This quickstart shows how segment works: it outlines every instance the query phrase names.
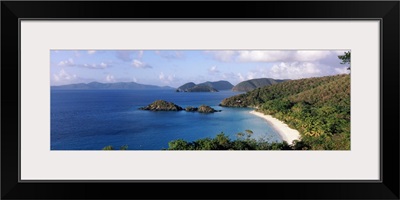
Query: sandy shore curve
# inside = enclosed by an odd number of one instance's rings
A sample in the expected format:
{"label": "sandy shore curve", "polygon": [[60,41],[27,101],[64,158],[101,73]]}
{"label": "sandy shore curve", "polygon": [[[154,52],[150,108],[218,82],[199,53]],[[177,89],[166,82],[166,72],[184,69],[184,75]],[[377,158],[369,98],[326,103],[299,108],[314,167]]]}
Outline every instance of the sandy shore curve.
{"label": "sandy shore curve", "polygon": [[279,133],[283,140],[287,142],[289,144],[293,144],[293,141],[296,140],[300,140],[300,133],[296,130],[291,128],[286,124],[279,120],[275,118],[270,115],[266,115],[260,112],[253,110],[254,111],[250,111],[250,113],[255,115],[264,119],[270,124],[272,125],[275,130]]}

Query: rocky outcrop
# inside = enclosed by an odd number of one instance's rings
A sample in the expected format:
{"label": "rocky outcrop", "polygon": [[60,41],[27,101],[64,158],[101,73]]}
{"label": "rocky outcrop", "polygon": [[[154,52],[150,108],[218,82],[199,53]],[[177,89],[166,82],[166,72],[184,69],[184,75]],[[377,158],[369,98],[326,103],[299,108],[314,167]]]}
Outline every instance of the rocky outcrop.
{"label": "rocky outcrop", "polygon": [[221,110],[216,110],[206,105],[202,105],[199,107],[198,108],[196,107],[189,106],[184,109],[181,107],[171,102],[169,102],[162,100],[157,100],[147,106],[138,108],[141,110],[160,111],[179,111],[184,110],[188,112],[193,112],[208,113],[221,112]]}
{"label": "rocky outcrop", "polygon": [[198,112],[203,113],[208,113],[221,112],[221,110],[216,110],[212,108],[209,106],[205,105],[201,105],[198,109]]}
{"label": "rocky outcrop", "polygon": [[198,111],[198,108],[196,107],[189,106],[185,108],[185,111],[190,112],[194,112]]}
{"label": "rocky outcrop", "polygon": [[156,101],[155,101],[149,105],[144,107],[138,108],[142,110],[159,111],[179,111],[183,110],[183,108],[173,103],[162,100],[158,100]]}

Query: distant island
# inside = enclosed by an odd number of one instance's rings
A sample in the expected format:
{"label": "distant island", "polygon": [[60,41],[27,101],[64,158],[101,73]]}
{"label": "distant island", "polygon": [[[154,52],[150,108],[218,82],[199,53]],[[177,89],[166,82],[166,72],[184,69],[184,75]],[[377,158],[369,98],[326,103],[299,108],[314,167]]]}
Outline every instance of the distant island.
{"label": "distant island", "polygon": [[159,111],[180,111],[184,110],[188,112],[192,112],[207,113],[221,112],[221,110],[216,110],[211,107],[206,105],[202,105],[197,108],[198,107],[195,107],[189,106],[184,109],[181,107],[171,102],[168,102],[164,100],[157,100],[147,106],[139,108],[140,110]]}
{"label": "distant island", "polygon": [[222,80],[213,82],[209,81],[202,83],[196,84],[192,82],[189,82],[179,87],[175,90],[175,88],[168,86],[162,86],[150,85],[142,84],[134,82],[127,82],[105,83],[96,82],[84,83],[69,84],[67,85],[51,86],[51,89],[58,90],[113,90],[117,89],[122,90],[148,90],[155,89],[174,90],[177,92],[218,92],[222,90],[231,90],[237,92],[248,92],[261,87],[272,85],[283,82],[288,80],[273,79],[271,78],[260,78],[258,79],[253,79],[241,82],[234,86],[230,82]]}
{"label": "distant island", "polygon": [[88,83],[82,83],[65,85],[57,86],[51,86],[51,89],[62,90],[111,90],[115,89],[132,90],[138,90],[159,89],[167,89],[171,90],[175,88],[173,88],[168,86],[162,86],[164,87],[159,86],[151,85],[140,84],[135,82],[126,82],[106,83],[95,82],[92,82]]}
{"label": "distant island", "polygon": [[283,82],[288,80],[275,79],[269,78],[259,78],[257,79],[253,79],[241,82],[232,88],[232,91],[244,92],[248,92],[258,88],[275,84]]}
{"label": "distant island", "polygon": [[177,92],[217,92],[220,90],[230,90],[234,87],[230,82],[221,80],[221,81],[212,82],[208,81],[203,83],[197,84],[196,84],[192,82],[187,83],[181,86],[176,89]]}

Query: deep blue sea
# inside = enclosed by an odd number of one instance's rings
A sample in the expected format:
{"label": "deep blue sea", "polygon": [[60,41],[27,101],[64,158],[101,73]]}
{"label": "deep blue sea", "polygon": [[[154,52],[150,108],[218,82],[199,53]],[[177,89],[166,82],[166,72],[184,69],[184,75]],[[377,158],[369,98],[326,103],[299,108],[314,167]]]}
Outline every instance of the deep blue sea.
{"label": "deep blue sea", "polygon": [[[229,91],[224,91],[209,93],[179,93],[172,90],[51,90],[51,150],[99,150],[108,145],[118,148],[123,145],[128,145],[128,150],[160,150],[168,147],[168,141],[179,139],[190,141],[202,138],[213,137],[222,132],[235,139],[238,132],[243,132],[247,129],[254,131],[253,138],[263,138],[272,141],[281,141],[279,134],[267,124],[265,120],[249,113],[253,109],[247,108],[229,108],[217,106],[223,99],[240,93]],[[177,112],[160,111],[158,112],[141,110],[137,108],[145,106],[159,99],[170,101],[182,107],[191,106],[198,106],[205,104],[223,112],[207,114],[181,111]]]}

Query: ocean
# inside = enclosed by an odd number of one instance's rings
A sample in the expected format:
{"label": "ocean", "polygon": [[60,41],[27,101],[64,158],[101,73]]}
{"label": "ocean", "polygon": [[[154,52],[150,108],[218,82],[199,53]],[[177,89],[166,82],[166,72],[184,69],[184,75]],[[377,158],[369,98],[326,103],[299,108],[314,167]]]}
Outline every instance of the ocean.
{"label": "ocean", "polygon": [[[229,91],[212,92],[182,93],[171,90],[51,90],[51,150],[100,150],[104,147],[110,145],[117,149],[121,146],[127,145],[129,150],[160,150],[168,147],[168,142],[178,139],[192,141],[202,138],[213,137],[222,132],[235,140],[237,133],[244,132],[248,129],[254,132],[252,137],[256,139],[262,138],[271,141],[283,141],[278,133],[263,119],[249,113],[252,108],[229,108],[217,106],[223,99],[240,93]],[[194,112],[152,111],[141,110],[137,109],[160,99],[172,102],[182,107],[191,106],[197,107],[203,104],[208,105],[221,112],[207,114]]]}

